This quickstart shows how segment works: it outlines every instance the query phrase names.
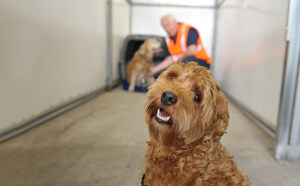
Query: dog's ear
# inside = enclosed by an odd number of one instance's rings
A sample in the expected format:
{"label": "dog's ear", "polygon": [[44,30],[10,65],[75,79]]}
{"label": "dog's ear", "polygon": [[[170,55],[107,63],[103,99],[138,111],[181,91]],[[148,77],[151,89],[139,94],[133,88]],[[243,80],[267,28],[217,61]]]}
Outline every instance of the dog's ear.
{"label": "dog's ear", "polygon": [[226,131],[227,128],[229,123],[229,115],[228,106],[228,102],[225,96],[221,91],[219,87],[217,85],[217,95],[216,99],[215,116],[214,114],[215,120],[214,126],[215,130],[214,135],[215,136],[219,139],[223,136]]}

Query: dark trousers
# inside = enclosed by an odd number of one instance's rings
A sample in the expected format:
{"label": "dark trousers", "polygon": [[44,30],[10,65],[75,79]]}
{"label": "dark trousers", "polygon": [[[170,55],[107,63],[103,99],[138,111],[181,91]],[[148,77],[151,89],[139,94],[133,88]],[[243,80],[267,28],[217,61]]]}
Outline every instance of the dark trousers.
{"label": "dark trousers", "polygon": [[208,69],[210,69],[210,64],[206,63],[206,61],[201,59],[199,59],[193,56],[190,56],[186,57],[183,61],[184,63],[193,62],[191,61],[196,62],[197,62],[199,66],[203,66],[207,68]]}
{"label": "dark trousers", "polygon": [[[199,67],[200,66],[206,67],[209,71],[210,67],[210,64],[207,64],[205,60],[199,59],[193,56],[189,56],[187,57],[182,61],[186,64],[189,62],[194,62],[198,63]],[[164,71],[159,71],[161,72],[157,72],[156,74],[154,74],[155,79],[159,78],[157,77]]]}

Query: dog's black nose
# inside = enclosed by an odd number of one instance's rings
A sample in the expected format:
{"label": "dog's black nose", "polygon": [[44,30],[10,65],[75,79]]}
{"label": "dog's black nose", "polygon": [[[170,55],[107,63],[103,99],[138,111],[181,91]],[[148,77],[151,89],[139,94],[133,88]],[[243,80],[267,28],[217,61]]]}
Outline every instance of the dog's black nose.
{"label": "dog's black nose", "polygon": [[163,105],[171,105],[176,104],[177,100],[177,96],[173,93],[168,91],[165,92],[164,91],[161,97],[161,101]]}

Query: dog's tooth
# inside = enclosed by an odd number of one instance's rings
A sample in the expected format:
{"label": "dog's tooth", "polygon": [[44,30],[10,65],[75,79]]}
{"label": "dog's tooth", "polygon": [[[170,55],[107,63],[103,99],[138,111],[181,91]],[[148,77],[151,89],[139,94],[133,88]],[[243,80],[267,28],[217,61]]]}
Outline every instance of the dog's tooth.
{"label": "dog's tooth", "polygon": [[164,121],[169,121],[170,117],[164,117]]}
{"label": "dog's tooth", "polygon": [[165,119],[161,116],[159,115],[158,115],[159,118],[163,120]]}
{"label": "dog's tooth", "polygon": [[158,118],[164,121],[165,121],[165,117],[158,115]]}
{"label": "dog's tooth", "polygon": [[165,120],[163,121],[167,121],[171,118],[169,117],[162,117],[159,119]]}

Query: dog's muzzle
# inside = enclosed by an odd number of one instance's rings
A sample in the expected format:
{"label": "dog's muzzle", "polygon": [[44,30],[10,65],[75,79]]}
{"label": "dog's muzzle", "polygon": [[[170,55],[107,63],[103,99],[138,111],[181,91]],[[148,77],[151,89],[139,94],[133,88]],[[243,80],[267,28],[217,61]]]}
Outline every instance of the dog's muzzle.
{"label": "dog's muzzle", "polygon": [[167,91],[165,92],[163,92],[161,96],[161,101],[163,105],[167,106],[176,104],[178,99],[176,95],[174,93]]}

